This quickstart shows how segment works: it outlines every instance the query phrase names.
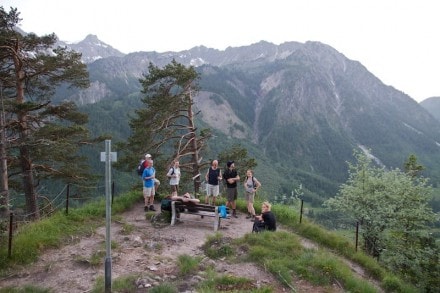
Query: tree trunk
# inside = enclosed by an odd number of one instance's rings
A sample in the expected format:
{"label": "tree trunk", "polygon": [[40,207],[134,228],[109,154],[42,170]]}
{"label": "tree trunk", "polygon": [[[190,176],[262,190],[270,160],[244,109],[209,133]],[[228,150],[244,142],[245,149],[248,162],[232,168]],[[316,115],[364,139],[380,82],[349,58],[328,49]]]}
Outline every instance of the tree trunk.
{"label": "tree trunk", "polygon": [[[9,214],[9,198],[8,177],[7,163],[6,146],[6,140],[4,128],[4,112],[2,107],[0,122],[0,219],[5,219]],[[1,92],[1,98],[3,103],[3,96]]]}
{"label": "tree trunk", "polygon": [[191,133],[189,138],[191,142],[190,147],[192,154],[192,165],[193,163],[192,173],[195,178],[193,181],[194,185],[194,190],[195,194],[198,194],[200,189],[201,183],[201,176],[197,176],[200,174],[199,165],[199,149],[197,144],[196,129],[194,122],[194,115],[192,109],[193,102],[191,94],[191,90],[189,93],[190,97],[190,102],[188,108],[188,115],[190,130]]}
{"label": "tree trunk", "polygon": [[[24,145],[20,147],[20,159],[19,157],[22,173],[22,179],[26,205],[26,210],[29,215],[30,219],[38,219],[40,218],[34,185],[34,181],[32,173],[32,165],[30,157],[30,153],[28,147],[25,145],[29,137],[28,118],[25,113],[18,113],[17,117],[19,122],[19,136]],[[14,60],[16,77],[16,99],[17,103],[25,103],[25,79],[26,75],[22,68],[23,63],[17,56]]]}
{"label": "tree trunk", "polygon": [[2,107],[0,115],[0,175],[0,219],[4,219],[8,216],[9,212],[9,197],[8,178],[7,163],[6,144],[4,111],[3,104],[4,106],[3,99],[3,85],[0,85],[1,86],[0,90],[1,104]]}
{"label": "tree trunk", "polygon": [[22,178],[23,186],[26,202],[26,210],[28,215],[30,219],[35,220],[40,218],[40,215],[37,202],[37,198],[34,185],[34,181],[32,171],[32,164],[30,160],[29,152],[27,147],[20,147],[20,159],[22,171]]}

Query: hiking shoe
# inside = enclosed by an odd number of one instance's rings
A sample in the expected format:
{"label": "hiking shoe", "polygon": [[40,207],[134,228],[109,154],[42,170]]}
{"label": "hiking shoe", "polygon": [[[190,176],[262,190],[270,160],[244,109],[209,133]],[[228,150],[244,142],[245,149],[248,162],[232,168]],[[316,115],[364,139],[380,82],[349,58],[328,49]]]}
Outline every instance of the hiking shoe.
{"label": "hiking shoe", "polygon": [[251,216],[250,214],[246,216],[246,219],[248,219],[252,218],[252,214]]}
{"label": "hiking shoe", "polygon": [[149,210],[149,207],[147,206],[145,206],[144,209],[145,212]]}
{"label": "hiking shoe", "polygon": [[149,210],[152,211],[156,211],[156,210],[154,206],[155,205],[150,205]]}
{"label": "hiking shoe", "polygon": [[235,214],[231,215],[235,218],[237,218],[239,217]]}

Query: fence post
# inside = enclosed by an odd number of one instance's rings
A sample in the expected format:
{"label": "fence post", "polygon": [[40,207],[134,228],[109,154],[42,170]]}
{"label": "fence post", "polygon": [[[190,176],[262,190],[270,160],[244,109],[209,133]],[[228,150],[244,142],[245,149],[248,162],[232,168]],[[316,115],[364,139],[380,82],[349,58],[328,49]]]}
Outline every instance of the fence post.
{"label": "fence post", "polygon": [[10,212],[10,216],[9,231],[8,251],[8,258],[11,258],[12,252],[12,246],[13,228],[13,214],[14,213]]}
{"label": "fence post", "polygon": [[69,204],[70,190],[70,182],[67,186],[66,195],[66,215],[68,215]]}
{"label": "fence post", "polygon": [[112,181],[111,193],[112,197],[111,203],[113,204],[114,196],[115,187],[115,183],[116,182]]}
{"label": "fence post", "polygon": [[302,223],[303,207],[303,201],[301,198],[301,202],[300,215],[300,219],[299,223]]}
{"label": "fence post", "polygon": [[358,249],[358,241],[359,225],[359,221],[357,221],[356,223],[356,227],[355,242],[355,250],[357,253]]}

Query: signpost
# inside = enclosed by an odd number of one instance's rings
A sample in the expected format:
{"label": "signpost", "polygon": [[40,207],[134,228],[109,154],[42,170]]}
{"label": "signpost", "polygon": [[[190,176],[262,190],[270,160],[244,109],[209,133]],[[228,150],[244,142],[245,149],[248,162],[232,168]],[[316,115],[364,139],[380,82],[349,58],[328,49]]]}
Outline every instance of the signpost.
{"label": "signpost", "polygon": [[111,153],[111,140],[105,140],[105,153],[101,152],[101,161],[105,161],[105,185],[106,207],[106,247],[105,270],[105,293],[110,293],[111,291],[111,238],[110,230],[111,218],[111,162],[117,162],[117,157],[116,152]]}

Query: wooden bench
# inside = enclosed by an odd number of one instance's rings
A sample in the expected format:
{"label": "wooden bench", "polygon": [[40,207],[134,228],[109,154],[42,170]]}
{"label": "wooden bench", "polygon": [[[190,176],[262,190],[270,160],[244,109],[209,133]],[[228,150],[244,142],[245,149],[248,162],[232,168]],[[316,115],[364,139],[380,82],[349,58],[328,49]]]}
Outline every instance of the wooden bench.
{"label": "wooden bench", "polygon": [[[213,225],[216,232],[219,228],[222,217],[220,216],[219,207],[210,205],[191,202],[173,201],[171,203],[172,218],[171,216],[171,224],[173,227],[178,219],[177,217],[178,213],[190,214],[198,216],[202,218],[207,217],[214,218]],[[227,215],[226,218],[230,218],[229,208],[226,208]],[[185,221],[189,221],[200,222],[200,219],[196,220],[191,220],[185,219]]]}

